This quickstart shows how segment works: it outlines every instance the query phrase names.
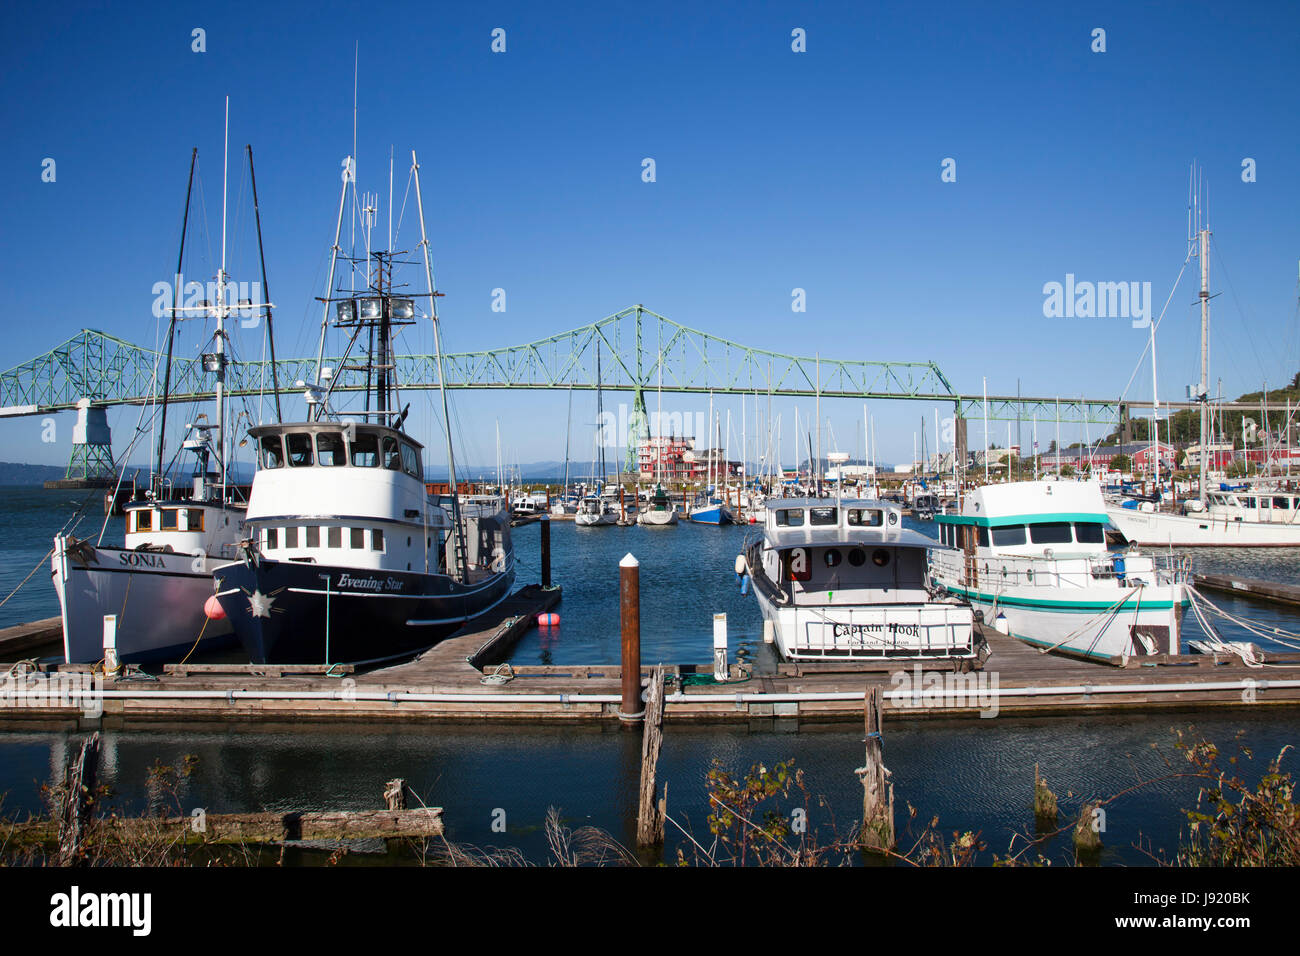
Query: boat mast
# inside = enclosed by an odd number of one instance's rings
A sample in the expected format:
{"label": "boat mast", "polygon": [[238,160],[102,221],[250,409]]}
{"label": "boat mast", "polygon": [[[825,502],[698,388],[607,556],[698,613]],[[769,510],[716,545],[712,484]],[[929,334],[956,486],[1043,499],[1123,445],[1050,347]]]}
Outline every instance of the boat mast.
{"label": "boat mast", "polygon": [[[316,387],[320,385],[325,343],[330,314],[330,296],[332,292],[337,260],[341,252],[340,242],[342,218],[346,201],[348,186],[354,176],[353,157],[349,156],[345,159],[342,177],[343,181],[337,217],[335,238],[331,250],[331,261],[326,287],[326,295],[323,301],[323,312],[314,381]],[[324,410],[323,404],[315,410],[314,417],[318,417]]]}
{"label": "boat mast", "polygon": [[1200,418],[1200,438],[1201,448],[1199,474],[1200,498],[1205,502],[1207,491],[1208,397],[1208,377],[1209,279],[1208,246],[1209,232],[1208,225],[1202,226],[1200,222],[1198,191],[1197,200],[1197,214],[1199,234],[1199,253],[1201,261],[1201,283],[1200,298],[1201,320],[1201,376],[1199,388]]}
{"label": "boat mast", "polygon": [[251,188],[254,207],[262,278],[262,294],[264,298],[264,316],[266,324],[266,332],[270,353],[273,395],[274,395],[277,422],[283,422],[278,385],[272,324],[272,308],[270,301],[260,223],[260,211],[258,202],[251,144],[246,146],[249,165]]}
{"label": "boat mast", "polygon": [[158,485],[156,494],[160,497],[164,466],[165,427],[175,329],[180,303],[183,261],[194,174],[197,156],[197,147],[192,152],[179,252],[173,292],[173,304],[169,324],[166,361],[160,411],[159,437],[157,451],[157,462],[155,474]]}
{"label": "boat mast", "polygon": [[217,296],[217,328],[215,334],[216,396],[218,422],[218,458],[220,465],[220,501],[225,502],[227,490],[227,454],[228,446],[226,425],[225,367],[226,363],[225,344],[226,335],[225,322],[228,313],[226,287],[227,205],[228,161],[229,97],[226,96],[225,127],[223,142],[222,238],[221,263],[218,279]]}
{"label": "boat mast", "polygon": [[428,240],[425,225],[419,175],[419,166],[415,151],[412,149],[412,173],[417,196],[417,206],[421,228],[421,242],[430,300],[430,315],[433,325],[435,351],[446,438],[451,501],[456,554],[458,566],[456,570],[461,580],[466,582],[468,575],[467,561],[455,469],[454,453],[445,378],[445,371],[440,336],[440,324],[436,310],[436,293],[433,278]]}

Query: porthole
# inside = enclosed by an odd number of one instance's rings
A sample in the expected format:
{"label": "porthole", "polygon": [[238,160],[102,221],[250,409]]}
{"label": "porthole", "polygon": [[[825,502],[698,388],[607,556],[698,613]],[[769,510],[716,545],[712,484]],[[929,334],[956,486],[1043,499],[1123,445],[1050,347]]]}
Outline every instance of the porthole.
{"label": "porthole", "polygon": [[898,520],[898,514],[892,511],[889,515],[889,524],[893,525],[897,524]]}
{"label": "porthole", "polygon": [[860,567],[866,562],[866,554],[864,550],[860,548],[854,548],[848,552],[848,560],[851,565],[855,567]]}
{"label": "porthole", "polygon": [[838,549],[832,548],[826,550],[824,554],[824,562],[826,566],[832,568],[838,566],[842,559],[842,555]]}
{"label": "porthole", "polygon": [[885,549],[877,549],[873,551],[872,558],[873,563],[878,567],[885,567],[890,562],[890,552]]}

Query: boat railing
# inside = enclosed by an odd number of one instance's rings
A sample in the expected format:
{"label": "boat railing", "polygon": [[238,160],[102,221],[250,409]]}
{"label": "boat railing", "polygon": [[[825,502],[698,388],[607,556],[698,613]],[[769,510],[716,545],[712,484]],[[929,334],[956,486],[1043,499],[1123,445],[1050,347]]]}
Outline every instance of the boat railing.
{"label": "boat railing", "polygon": [[978,554],[971,556],[959,551],[937,550],[930,551],[930,568],[932,577],[970,587],[999,590],[1012,587],[1040,587],[1060,589],[1096,587],[1099,582],[1115,582],[1122,586],[1186,584],[1191,581],[1191,559],[1185,554],[1141,553],[1113,553],[1065,557]]}

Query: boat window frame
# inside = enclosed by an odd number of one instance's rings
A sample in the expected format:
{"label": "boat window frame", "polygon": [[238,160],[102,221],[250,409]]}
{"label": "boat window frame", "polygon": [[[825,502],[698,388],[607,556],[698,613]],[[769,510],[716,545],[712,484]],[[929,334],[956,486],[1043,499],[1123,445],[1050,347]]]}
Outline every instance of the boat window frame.
{"label": "boat window frame", "polygon": [[[846,522],[849,527],[865,527],[869,528],[884,527],[884,513],[882,509],[868,508],[847,508]],[[863,521],[864,515],[869,520]]]}
{"label": "boat window frame", "polygon": [[839,510],[837,506],[819,506],[808,507],[808,521],[809,527],[834,527],[839,525]]}
{"label": "boat window frame", "polygon": [[[274,469],[286,467],[287,463],[282,435],[278,433],[262,435],[258,442],[259,466],[265,469]],[[278,460],[273,464],[268,462],[267,455],[268,451],[278,456]],[[272,443],[276,446],[273,449],[267,446]]]}
{"label": "boat window frame", "polygon": [[[1035,544],[1054,545],[1068,544],[1075,543],[1072,522],[1037,522],[1029,525],[1031,543]],[[1061,529],[1065,530],[1065,538],[1053,538],[1048,535],[1048,529]]]}
{"label": "boat window frame", "polygon": [[[1029,536],[1026,524],[1016,524],[1014,525],[1005,525],[993,528],[991,537],[993,545],[997,547],[1009,547],[1022,546],[1029,543]],[[1004,536],[1008,533],[1019,534],[1018,540],[999,540],[1000,536]]]}
{"label": "boat window frame", "polygon": [[371,550],[377,552],[385,552],[384,532],[382,528],[371,528]]}
{"label": "boat window frame", "polygon": [[[315,450],[313,438],[311,432],[290,432],[285,435],[285,442],[286,460],[290,467],[313,467]],[[307,458],[305,461],[295,461],[293,446],[297,441],[305,442]]]}
{"label": "boat window frame", "polygon": [[[350,456],[345,437],[343,431],[323,431],[315,434],[316,452],[316,463],[322,467],[336,467],[347,466],[350,460]],[[337,440],[337,447],[332,456],[335,460],[327,462],[321,445],[323,440],[327,442]],[[337,460],[339,457],[338,450],[342,452],[341,461]]]}
{"label": "boat window frame", "polygon": [[364,550],[366,546],[365,533],[365,528],[354,527],[350,529],[349,542],[349,548],[356,550]]}
{"label": "boat window frame", "polygon": [[307,525],[304,530],[304,548],[320,548],[320,525]]}
{"label": "boat window frame", "polygon": [[[1073,535],[1076,542],[1082,544],[1106,544],[1106,538],[1105,525],[1100,522],[1087,521],[1089,522],[1073,522]],[[1083,528],[1089,529],[1089,534],[1095,534],[1096,538],[1085,537],[1080,533]]]}
{"label": "boat window frame", "polygon": [[167,507],[159,509],[160,516],[159,525],[159,531],[180,531],[179,518],[181,509],[177,507]]}
{"label": "boat window frame", "polygon": [[[776,509],[775,513],[776,517],[775,519],[777,527],[803,527],[805,524],[805,508],[785,508],[783,509]],[[792,514],[797,515],[799,520],[795,521],[789,520]]]}
{"label": "boat window frame", "polygon": [[296,549],[299,547],[298,542],[299,535],[298,534],[299,528],[295,525],[291,525],[284,528],[285,534],[285,542],[284,547],[287,549]]}
{"label": "boat window frame", "polygon": [[279,550],[279,541],[278,528],[274,527],[269,527],[264,530],[264,548],[267,550]]}
{"label": "boat window frame", "polygon": [[[135,532],[153,532],[153,523],[152,519],[153,515],[151,508],[142,508],[132,512],[134,519],[133,523]],[[146,519],[143,523],[140,519],[142,516]]]}
{"label": "boat window frame", "polygon": [[400,444],[394,436],[388,435],[382,435],[380,445],[380,465],[384,470],[402,471],[402,458],[400,448]]}
{"label": "boat window frame", "polygon": [[[187,530],[193,532],[203,532],[205,529],[204,509],[200,508],[188,508],[186,518]],[[197,515],[197,523],[195,520]]]}
{"label": "boat window frame", "polygon": [[402,441],[400,445],[400,451],[401,463],[403,472],[415,478],[420,478],[420,456],[418,450],[408,442]]}
{"label": "boat window frame", "polygon": [[342,549],[342,526],[327,526],[326,533],[326,547],[334,549]]}
{"label": "boat window frame", "polygon": [[[357,431],[350,443],[349,452],[349,460],[352,467],[379,467],[381,460],[379,436],[373,432]],[[372,460],[365,463],[358,461],[358,455],[373,455]]]}

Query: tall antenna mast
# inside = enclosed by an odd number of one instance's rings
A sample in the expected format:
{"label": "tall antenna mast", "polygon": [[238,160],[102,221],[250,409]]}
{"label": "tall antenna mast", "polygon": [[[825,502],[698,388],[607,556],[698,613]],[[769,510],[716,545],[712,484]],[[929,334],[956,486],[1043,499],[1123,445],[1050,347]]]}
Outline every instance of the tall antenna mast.
{"label": "tall antenna mast", "polygon": [[464,530],[462,525],[454,458],[454,452],[445,379],[444,361],[441,347],[440,324],[436,309],[437,294],[433,276],[429,246],[425,225],[419,175],[419,166],[415,151],[412,149],[412,171],[417,197],[417,205],[421,228],[421,243],[430,298],[430,315],[433,325],[436,363],[438,369],[440,393],[444,418],[453,522],[453,532],[456,538],[457,572],[462,582],[468,579],[467,557],[464,542]]}
{"label": "tall antenna mast", "polygon": [[217,328],[215,335],[216,363],[216,396],[218,420],[218,459],[220,464],[221,500],[225,501],[227,480],[227,441],[224,385],[225,379],[225,322],[227,311],[226,277],[228,152],[229,100],[227,95],[225,103],[225,123],[223,141],[222,239],[221,263],[218,279]]}

